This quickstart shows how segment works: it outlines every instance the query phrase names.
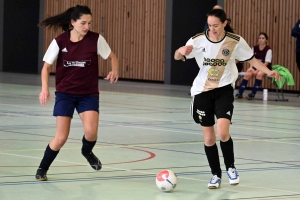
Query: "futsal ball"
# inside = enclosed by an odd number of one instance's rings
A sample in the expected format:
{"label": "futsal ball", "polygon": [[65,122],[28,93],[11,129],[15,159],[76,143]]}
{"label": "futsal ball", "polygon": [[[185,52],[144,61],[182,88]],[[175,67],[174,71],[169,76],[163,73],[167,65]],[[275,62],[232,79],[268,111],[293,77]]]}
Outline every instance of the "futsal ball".
{"label": "futsal ball", "polygon": [[170,191],[174,190],[177,184],[177,177],[175,173],[170,170],[163,170],[159,172],[156,177],[156,184],[159,189],[166,192],[170,192]]}

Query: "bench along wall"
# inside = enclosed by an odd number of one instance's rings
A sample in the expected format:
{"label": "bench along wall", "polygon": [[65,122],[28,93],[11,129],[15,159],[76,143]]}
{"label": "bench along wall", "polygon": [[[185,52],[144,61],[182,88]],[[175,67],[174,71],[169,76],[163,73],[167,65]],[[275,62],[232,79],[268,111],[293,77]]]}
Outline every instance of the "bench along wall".
{"label": "bench along wall", "polygon": [[[295,86],[291,87],[284,86],[284,90],[300,91],[300,74],[296,65],[295,50],[295,39],[291,35],[291,30],[300,18],[300,11],[299,13],[300,4],[300,0],[232,0],[224,0],[224,9],[228,17],[232,19],[232,27],[235,29],[235,33],[241,35],[248,43],[251,47],[257,44],[257,35],[262,31],[267,33],[269,37],[269,41],[268,42],[273,52],[273,57],[272,64],[278,64],[287,67],[294,77],[295,81]],[[275,88],[266,77],[262,83],[262,88]],[[253,86],[254,80],[251,80],[247,86]],[[248,65],[244,66],[244,72],[248,67]]]}

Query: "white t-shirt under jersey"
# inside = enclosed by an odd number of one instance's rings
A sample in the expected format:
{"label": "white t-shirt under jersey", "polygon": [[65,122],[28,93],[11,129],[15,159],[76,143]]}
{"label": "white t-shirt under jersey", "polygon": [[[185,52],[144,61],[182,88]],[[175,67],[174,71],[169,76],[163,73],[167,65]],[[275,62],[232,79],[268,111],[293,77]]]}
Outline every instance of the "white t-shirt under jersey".
{"label": "white t-shirt under jersey", "polygon": [[[272,61],[272,51],[273,50],[269,49],[266,54],[265,58],[265,62],[271,63]],[[252,46],[252,50],[255,55],[254,49]]]}
{"label": "white t-shirt under jersey", "polygon": [[195,58],[198,65],[200,69],[198,74],[193,83],[191,90],[191,96],[194,96],[200,93],[211,90],[231,84],[233,87],[238,76],[238,73],[235,60],[244,61],[251,60],[254,56],[252,50],[246,42],[241,36],[231,33],[226,32],[225,36],[221,41],[217,42],[213,42],[208,39],[207,32],[201,33],[189,39],[186,45],[193,45],[193,50],[186,58],[188,59]]}

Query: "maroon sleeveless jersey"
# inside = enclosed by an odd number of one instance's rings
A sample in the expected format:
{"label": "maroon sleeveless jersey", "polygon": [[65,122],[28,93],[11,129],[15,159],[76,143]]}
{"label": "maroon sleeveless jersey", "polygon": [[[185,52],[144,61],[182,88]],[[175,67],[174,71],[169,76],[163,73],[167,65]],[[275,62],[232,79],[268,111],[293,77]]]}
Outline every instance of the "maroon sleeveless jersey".
{"label": "maroon sleeveless jersey", "polygon": [[[261,62],[265,63],[265,58],[268,50],[271,49],[267,44],[266,47],[262,50],[259,49],[259,45],[257,45],[253,47],[254,51],[254,55],[256,59],[260,60]],[[271,69],[271,63],[269,63],[267,67],[270,69]]]}
{"label": "maroon sleeveless jersey", "polygon": [[99,95],[98,82],[98,66],[97,43],[100,34],[93,32],[89,31],[80,42],[74,42],[70,41],[70,31],[63,33],[56,38],[55,39],[59,47],[59,53],[57,58],[56,73],[55,72],[56,80],[56,92],[62,92],[75,95]]}

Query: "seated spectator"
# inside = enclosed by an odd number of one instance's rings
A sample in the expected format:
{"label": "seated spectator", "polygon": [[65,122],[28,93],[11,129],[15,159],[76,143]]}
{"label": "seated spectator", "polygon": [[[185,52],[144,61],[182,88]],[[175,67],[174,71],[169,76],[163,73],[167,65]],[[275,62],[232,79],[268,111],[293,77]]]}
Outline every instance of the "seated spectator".
{"label": "seated spectator", "polygon": [[[255,82],[251,93],[247,95],[247,99],[249,100],[253,100],[257,92],[257,91],[261,85],[262,81],[262,79],[265,75],[265,73],[260,71],[256,70],[255,66],[250,66],[245,75],[241,83],[239,88],[239,92],[235,95],[235,98],[243,98],[243,93],[247,85],[249,79],[250,79],[255,76]],[[271,47],[267,45],[268,37],[267,33],[262,32],[259,34],[258,41],[258,45],[254,46],[252,49],[254,53],[255,58],[259,60],[270,69],[271,69],[272,53]]]}

